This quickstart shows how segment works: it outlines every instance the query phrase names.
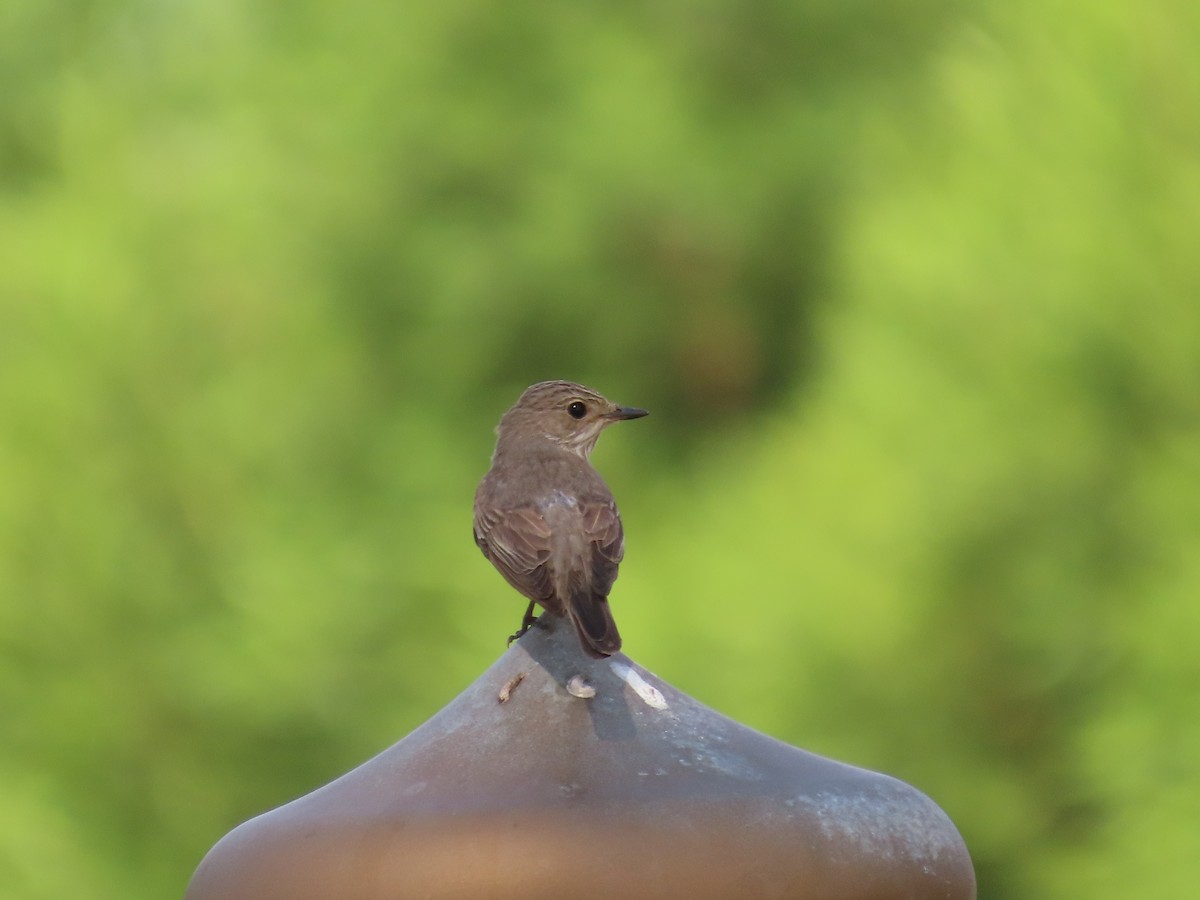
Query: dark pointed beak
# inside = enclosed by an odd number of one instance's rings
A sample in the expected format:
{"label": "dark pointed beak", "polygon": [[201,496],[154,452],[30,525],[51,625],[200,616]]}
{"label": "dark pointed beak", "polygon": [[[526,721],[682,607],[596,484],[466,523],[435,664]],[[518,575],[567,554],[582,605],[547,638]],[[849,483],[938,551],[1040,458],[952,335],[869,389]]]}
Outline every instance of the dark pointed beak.
{"label": "dark pointed beak", "polygon": [[631,407],[619,407],[607,414],[607,418],[614,420],[622,420],[639,418],[649,415],[648,411],[643,409]]}

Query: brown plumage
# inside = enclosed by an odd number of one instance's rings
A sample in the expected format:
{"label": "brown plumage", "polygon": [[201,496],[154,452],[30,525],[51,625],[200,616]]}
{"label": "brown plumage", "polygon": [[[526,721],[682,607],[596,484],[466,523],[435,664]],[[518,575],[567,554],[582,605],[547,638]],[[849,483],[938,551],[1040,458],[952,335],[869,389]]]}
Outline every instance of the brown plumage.
{"label": "brown plumage", "polygon": [[607,600],[624,554],[623,527],[611,492],[588,460],[601,431],[614,422],[646,415],[645,410],[617,406],[589,388],[563,380],[531,385],[500,420],[492,466],[477,489],[474,507],[474,534],[477,545],[511,585],[531,600],[517,638],[532,624],[535,603],[551,613],[568,616],[576,629],[583,650],[600,659],[618,651],[622,643]]}

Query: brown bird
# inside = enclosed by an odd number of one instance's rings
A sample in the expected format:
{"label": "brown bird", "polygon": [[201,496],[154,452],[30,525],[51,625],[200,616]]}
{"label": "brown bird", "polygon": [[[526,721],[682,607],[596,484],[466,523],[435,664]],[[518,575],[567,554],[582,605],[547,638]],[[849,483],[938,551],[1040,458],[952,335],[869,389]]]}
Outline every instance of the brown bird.
{"label": "brown bird", "polygon": [[553,614],[566,615],[575,627],[584,652],[599,659],[619,651],[622,642],[607,601],[624,553],[623,525],[610,490],[588,460],[602,430],[613,422],[646,416],[646,410],[615,405],[594,390],[566,381],[547,381],[530,386],[502,417],[496,430],[498,437],[491,468],[477,488],[474,505],[474,541],[509,583],[530,600],[520,630],[509,641],[522,636],[533,623],[536,604]]}

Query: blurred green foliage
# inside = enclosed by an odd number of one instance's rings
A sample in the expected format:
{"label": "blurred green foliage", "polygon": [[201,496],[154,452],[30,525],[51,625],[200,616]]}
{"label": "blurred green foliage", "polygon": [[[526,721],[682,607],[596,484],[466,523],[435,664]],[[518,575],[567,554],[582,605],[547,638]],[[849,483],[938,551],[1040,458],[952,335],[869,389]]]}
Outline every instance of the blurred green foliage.
{"label": "blurred green foliage", "polygon": [[423,722],[499,654],[523,607],[470,542],[470,497],[487,464],[495,419],[530,381],[574,377],[655,415],[606,437],[595,458],[623,505],[629,552],[613,601],[631,656],[716,708],[792,743],[906,779],[934,797],[959,825],[976,860],[983,898],[1183,896],[1200,877],[1200,601],[1200,6],[1180,2],[940,0],[560,4],[190,3],[10,0],[0,11],[0,775],[0,889],[9,898],[177,896],[206,849],[237,822],[326,782]]}

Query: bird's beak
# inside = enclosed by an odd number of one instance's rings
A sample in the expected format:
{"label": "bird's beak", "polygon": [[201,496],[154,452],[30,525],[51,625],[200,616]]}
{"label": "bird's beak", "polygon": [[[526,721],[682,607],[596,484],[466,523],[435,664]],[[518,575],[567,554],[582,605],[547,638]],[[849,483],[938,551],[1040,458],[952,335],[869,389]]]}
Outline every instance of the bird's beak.
{"label": "bird's beak", "polygon": [[606,415],[605,417],[615,421],[639,418],[648,415],[648,411],[643,409],[631,407],[618,407]]}

